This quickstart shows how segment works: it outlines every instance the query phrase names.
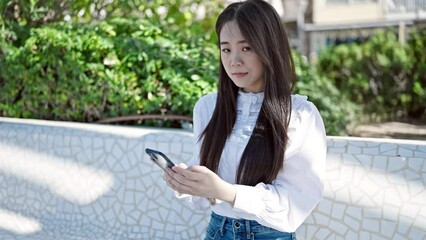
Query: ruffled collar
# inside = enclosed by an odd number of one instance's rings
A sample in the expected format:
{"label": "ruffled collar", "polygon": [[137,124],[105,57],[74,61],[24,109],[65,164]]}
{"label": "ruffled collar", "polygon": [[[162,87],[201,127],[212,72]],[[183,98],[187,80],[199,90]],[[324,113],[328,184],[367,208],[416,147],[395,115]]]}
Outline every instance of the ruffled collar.
{"label": "ruffled collar", "polygon": [[264,97],[264,92],[255,93],[251,92],[245,92],[241,90],[243,89],[239,89],[238,94],[238,98],[240,101],[253,103],[259,103],[263,101]]}

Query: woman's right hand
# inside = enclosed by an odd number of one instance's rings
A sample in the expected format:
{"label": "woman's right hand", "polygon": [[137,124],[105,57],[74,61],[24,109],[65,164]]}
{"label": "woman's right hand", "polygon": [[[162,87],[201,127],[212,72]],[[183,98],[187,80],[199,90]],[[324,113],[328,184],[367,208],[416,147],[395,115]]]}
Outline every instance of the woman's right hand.
{"label": "woman's right hand", "polygon": [[[163,176],[163,178],[168,186],[174,190],[180,193],[176,188],[178,187],[173,184],[173,179],[174,179],[173,175],[177,174],[176,172],[170,169],[166,170],[168,171],[164,171]],[[183,169],[187,169],[188,167],[183,163],[179,163],[177,166]],[[184,177],[182,174],[181,177]]]}
{"label": "woman's right hand", "polygon": [[228,202],[233,205],[236,195],[236,191],[232,184],[228,183],[220,178],[218,175],[209,169],[203,166],[192,166],[188,168],[186,165],[179,165],[167,170],[164,176],[166,183],[173,189],[181,194],[187,194],[207,198],[212,204],[213,199],[217,199]]}

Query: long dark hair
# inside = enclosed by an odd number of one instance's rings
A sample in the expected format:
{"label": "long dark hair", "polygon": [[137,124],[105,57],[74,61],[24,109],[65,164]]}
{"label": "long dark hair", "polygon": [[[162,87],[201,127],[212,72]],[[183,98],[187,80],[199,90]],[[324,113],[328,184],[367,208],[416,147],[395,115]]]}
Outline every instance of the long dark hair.
{"label": "long dark hair", "polygon": [[[237,174],[236,183],[253,186],[261,182],[268,184],[275,180],[279,171],[283,168],[284,155],[288,140],[287,134],[291,111],[291,92],[296,78],[293,61],[286,32],[276,11],[270,4],[261,0],[250,0],[243,2],[231,3],[219,16],[216,23],[216,32],[220,42],[220,32],[225,24],[231,21],[235,21],[245,39],[253,50],[257,53],[264,65],[264,79],[265,83],[263,103],[252,135],[242,155]],[[235,85],[227,74],[221,61],[220,61],[218,93],[215,109],[211,119],[199,138],[202,142],[200,153],[200,164],[207,167],[217,173],[220,159],[225,144],[232,131],[236,118],[236,105],[239,88]]]}

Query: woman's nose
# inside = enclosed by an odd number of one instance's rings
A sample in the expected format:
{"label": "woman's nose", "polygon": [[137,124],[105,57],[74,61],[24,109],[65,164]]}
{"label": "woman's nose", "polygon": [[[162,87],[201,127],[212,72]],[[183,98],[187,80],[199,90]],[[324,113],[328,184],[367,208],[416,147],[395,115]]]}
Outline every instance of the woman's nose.
{"label": "woman's nose", "polygon": [[231,66],[235,67],[236,66],[241,66],[242,64],[242,60],[240,56],[238,55],[240,54],[233,54],[233,56],[231,58]]}

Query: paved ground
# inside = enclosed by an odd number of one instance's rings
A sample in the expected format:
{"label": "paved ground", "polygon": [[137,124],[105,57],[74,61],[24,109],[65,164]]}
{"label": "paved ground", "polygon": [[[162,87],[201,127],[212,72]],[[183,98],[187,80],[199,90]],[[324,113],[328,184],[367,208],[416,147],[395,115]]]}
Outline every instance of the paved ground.
{"label": "paved ground", "polygon": [[378,123],[368,124],[362,125],[355,127],[351,134],[353,136],[363,137],[384,138],[412,139],[417,140],[426,140],[426,121],[420,122],[401,122],[391,121],[393,122]]}

